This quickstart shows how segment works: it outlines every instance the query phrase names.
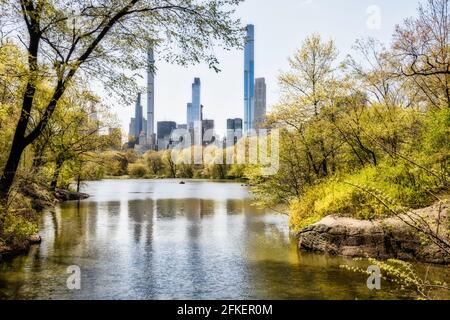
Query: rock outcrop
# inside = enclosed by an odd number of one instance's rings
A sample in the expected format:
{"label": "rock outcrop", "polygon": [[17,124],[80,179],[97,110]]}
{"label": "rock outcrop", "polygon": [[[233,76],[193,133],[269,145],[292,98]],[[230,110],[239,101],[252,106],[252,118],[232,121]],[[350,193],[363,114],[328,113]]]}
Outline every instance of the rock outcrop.
{"label": "rock outcrop", "polygon": [[[416,230],[408,226],[398,217],[372,221],[364,221],[343,217],[329,216],[303,230],[297,235],[299,240],[298,244],[300,250],[318,252],[351,257],[368,257],[382,259],[396,258],[407,261],[418,261],[439,264],[450,264],[450,256]],[[431,207],[413,211],[417,218],[423,219],[431,226],[437,230],[438,220],[440,227],[440,235],[450,243],[449,231],[450,221],[450,201],[445,202]]]}
{"label": "rock outcrop", "polygon": [[42,240],[40,236],[41,235],[36,234],[31,236],[19,246],[14,247],[14,248],[0,244],[0,260],[5,257],[16,255],[21,253],[25,253],[29,250],[32,245],[36,244],[40,244]]}
{"label": "rock outcrop", "polygon": [[57,189],[55,193],[55,196],[58,201],[62,202],[69,201],[84,200],[89,198],[90,197],[88,194],[76,192],[66,191],[68,190]]}

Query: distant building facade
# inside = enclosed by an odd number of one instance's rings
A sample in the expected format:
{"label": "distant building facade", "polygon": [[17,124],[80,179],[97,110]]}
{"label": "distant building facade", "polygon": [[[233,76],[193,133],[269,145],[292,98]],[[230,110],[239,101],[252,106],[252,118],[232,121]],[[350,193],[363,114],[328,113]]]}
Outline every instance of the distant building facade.
{"label": "distant building facade", "polygon": [[139,92],[135,107],[135,117],[130,119],[129,130],[129,135],[130,139],[138,145],[146,144],[147,140],[141,138],[142,135],[147,136],[147,129],[148,125],[147,121],[143,116],[143,107],[141,103],[141,95]]}
{"label": "distant building facade", "polygon": [[139,93],[138,96],[135,107],[135,114],[134,131],[133,133],[134,137],[139,138],[141,134],[143,131],[143,107],[141,103],[141,93]]}
{"label": "distant building facade", "polygon": [[243,136],[243,120],[239,118],[234,118],[236,119],[228,119],[227,122],[227,127],[226,144],[227,146],[231,146],[236,144]]}
{"label": "distant building facade", "polygon": [[262,124],[265,120],[266,116],[266,85],[265,78],[259,78],[255,80],[255,108],[254,129],[260,129]]}
{"label": "distant building facade", "polygon": [[215,141],[215,131],[214,133],[215,127],[215,121],[213,120],[204,119],[203,121],[202,119],[202,124],[203,136],[202,134],[203,140],[203,144],[209,145]]}
{"label": "distant building facade", "polygon": [[172,121],[162,121],[157,123],[157,134],[158,150],[164,150],[169,149],[172,142],[171,141],[171,136],[173,131],[177,129],[177,123]]}

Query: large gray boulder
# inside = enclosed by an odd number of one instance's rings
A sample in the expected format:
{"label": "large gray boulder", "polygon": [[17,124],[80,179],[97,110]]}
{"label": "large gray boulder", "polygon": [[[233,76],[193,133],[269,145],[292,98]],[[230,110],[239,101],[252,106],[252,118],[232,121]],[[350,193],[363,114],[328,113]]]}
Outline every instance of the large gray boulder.
{"label": "large gray boulder", "polygon": [[[408,261],[417,261],[440,264],[450,264],[450,256],[416,230],[403,222],[404,216],[372,221],[363,221],[345,217],[329,216],[298,233],[298,241],[299,249],[305,251],[319,252],[350,257],[368,257],[382,259],[395,258]],[[439,234],[450,243],[449,233],[450,217],[449,213],[450,201],[412,212],[416,217],[425,221],[437,230],[437,221],[440,221]]]}

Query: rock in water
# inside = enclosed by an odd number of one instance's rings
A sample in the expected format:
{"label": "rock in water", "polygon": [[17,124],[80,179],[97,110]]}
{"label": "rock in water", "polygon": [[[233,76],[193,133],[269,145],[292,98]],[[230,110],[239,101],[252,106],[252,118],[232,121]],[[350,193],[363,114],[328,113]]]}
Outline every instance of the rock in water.
{"label": "rock in water", "polygon": [[59,189],[55,191],[55,196],[59,201],[63,202],[65,201],[84,200],[90,197],[88,196],[90,195],[83,193],[73,192],[65,190]]}
{"label": "rock in water", "polygon": [[[368,257],[382,259],[394,258],[409,261],[417,261],[440,264],[450,264],[450,258],[436,245],[426,239],[418,232],[404,223],[397,217],[371,221],[364,221],[343,217],[329,216],[299,232],[297,236],[299,249],[303,251],[318,252],[351,257]],[[444,204],[414,211],[414,214],[421,217],[431,225],[436,224],[437,219],[441,221],[441,230],[446,230],[445,224],[450,218],[449,210],[450,206],[450,201]],[[441,237],[449,237],[443,233]]]}

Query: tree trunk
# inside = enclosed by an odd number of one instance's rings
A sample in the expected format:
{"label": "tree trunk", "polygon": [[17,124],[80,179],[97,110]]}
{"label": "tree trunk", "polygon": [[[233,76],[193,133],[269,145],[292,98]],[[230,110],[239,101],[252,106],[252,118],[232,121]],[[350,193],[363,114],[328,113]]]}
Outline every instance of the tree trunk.
{"label": "tree trunk", "polygon": [[78,175],[77,184],[77,188],[76,192],[78,193],[80,192],[81,182],[81,175]]}
{"label": "tree trunk", "polygon": [[77,178],[77,188],[76,192],[78,193],[80,192],[81,182],[81,178],[82,164],[79,165],[79,170]]}
{"label": "tree trunk", "polygon": [[13,184],[17,169],[18,169],[21,157],[23,152],[25,148],[25,144],[23,142],[23,137],[19,131],[19,128],[18,128],[15,135],[8,159],[4,168],[3,174],[0,178],[0,202],[6,202],[11,188]]}
{"label": "tree trunk", "polygon": [[61,169],[64,163],[65,162],[61,159],[58,159],[56,163],[56,167],[55,170],[51,183],[50,188],[51,186],[51,191],[55,192],[57,187],[57,184]]}

